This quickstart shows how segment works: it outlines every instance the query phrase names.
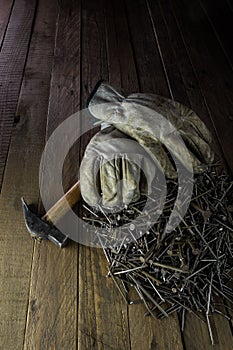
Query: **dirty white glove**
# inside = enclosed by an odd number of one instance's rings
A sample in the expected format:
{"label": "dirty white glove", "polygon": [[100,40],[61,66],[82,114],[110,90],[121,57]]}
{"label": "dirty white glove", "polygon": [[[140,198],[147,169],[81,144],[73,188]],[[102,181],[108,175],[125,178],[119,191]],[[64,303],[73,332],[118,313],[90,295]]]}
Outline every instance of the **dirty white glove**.
{"label": "dirty white glove", "polygon": [[189,172],[200,173],[206,169],[206,165],[211,163],[214,158],[214,154],[210,146],[211,138],[210,133],[204,124],[196,114],[190,109],[177,102],[152,94],[135,93],[126,97],[123,93],[117,90],[104,82],[100,82],[96,87],[89,100],[88,105],[89,111],[98,119],[105,121],[137,141],[147,152],[168,178],[177,178],[177,172],[167,154],[169,151],[172,158],[178,160]]}
{"label": "dirty white glove", "polygon": [[[121,206],[138,200],[141,194],[151,192],[151,183],[155,175],[155,169],[152,161],[145,151],[136,141],[129,138],[124,134],[115,128],[110,126],[97,133],[91,140],[86,149],[80,168],[80,182],[82,195],[84,199],[89,205],[94,206],[100,205],[108,209]],[[142,176],[146,176],[146,181],[142,181]],[[144,173],[142,175],[142,168]]]}

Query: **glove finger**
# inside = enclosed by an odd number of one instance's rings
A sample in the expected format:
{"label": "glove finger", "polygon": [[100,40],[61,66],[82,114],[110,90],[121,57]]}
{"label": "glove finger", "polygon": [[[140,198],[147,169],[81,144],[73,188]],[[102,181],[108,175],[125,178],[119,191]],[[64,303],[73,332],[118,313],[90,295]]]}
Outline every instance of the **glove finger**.
{"label": "glove finger", "polygon": [[[211,135],[204,123],[201,120],[192,110],[185,106],[177,102],[174,102],[175,109],[171,109],[171,113],[174,113],[178,115],[178,118],[173,116],[177,123],[176,127],[178,131],[182,137],[187,147],[190,152],[190,157],[194,172],[199,173],[205,170],[205,165],[204,167],[202,163],[208,164],[212,162],[214,158],[214,154],[209,144],[211,141]],[[186,162],[181,158],[181,162],[186,166]],[[181,155],[183,153],[181,150]]]}
{"label": "glove finger", "polygon": [[[128,125],[124,124],[116,124],[115,126],[119,128],[123,132],[138,141],[138,142],[146,151],[151,157],[155,163],[159,168],[168,178],[175,179],[177,178],[177,172],[171,161],[166,153],[165,148],[173,155],[191,172],[193,171],[193,167],[199,169],[201,164],[198,160],[186,147],[181,137],[180,137],[175,133],[167,133],[166,137],[164,137],[164,144],[158,140],[154,135],[140,128],[134,128]],[[197,171],[200,172],[201,170]]]}
{"label": "glove finger", "polygon": [[100,158],[98,157],[92,157],[88,156],[90,157],[84,157],[81,163],[80,168],[80,185],[81,193],[83,198],[90,206],[94,206],[97,205],[100,200],[100,182],[99,178]]}
{"label": "glove finger", "polygon": [[121,198],[120,179],[120,159],[115,157],[114,159],[106,161],[104,158],[101,158],[100,171],[100,181],[102,197],[102,205],[106,207],[110,207],[119,206],[121,202]]}
{"label": "glove finger", "polygon": [[158,168],[164,172],[167,177],[172,178],[177,178],[177,174],[163,147],[161,142],[157,140],[157,139],[154,135],[147,132],[141,128],[135,128],[130,125],[122,123],[113,125],[120,131],[136,140],[152,158]]}
{"label": "glove finger", "polygon": [[204,163],[209,164],[213,162],[214,157],[214,153],[208,143],[206,142],[196,134],[194,133],[189,133],[185,132],[187,133],[182,133],[182,136],[189,149],[191,150],[193,154],[197,156],[201,163]]}
{"label": "glove finger", "polygon": [[[208,143],[210,140],[210,133],[204,124],[194,112],[188,108],[178,103],[157,98],[152,96],[132,95],[129,98],[123,99],[117,93],[114,98],[114,103],[106,106],[106,111],[104,111],[105,107],[102,106],[100,111],[95,110],[95,104],[92,109],[100,119],[108,119],[115,127],[136,140],[147,150],[157,164],[159,163],[167,177],[176,178],[177,174],[162,145],[163,144],[188,170],[192,171],[192,165],[198,169],[201,164],[195,154],[194,146],[190,155],[185,146],[179,139],[175,131],[173,136],[174,127],[179,132],[183,131],[184,133],[190,130],[201,139]],[[202,156],[206,156],[207,162],[212,158],[210,149],[202,142],[203,150],[200,150]],[[100,91],[101,97],[105,96],[107,86],[101,86]],[[94,98],[96,103],[98,103],[98,91]],[[155,114],[157,110],[161,115]],[[152,102],[154,97],[156,103]],[[196,143],[192,140],[193,146]],[[165,118],[161,118],[164,114]],[[139,98],[139,103],[136,102]],[[99,112],[103,113],[100,116]]]}
{"label": "glove finger", "polygon": [[200,138],[205,139],[206,143],[210,144],[212,140],[211,134],[210,132],[204,123],[197,115],[194,111],[187,107],[175,101],[175,105],[179,111],[179,113],[185,124],[187,123],[196,133]]}
{"label": "glove finger", "polygon": [[206,126],[200,119],[199,117],[194,114],[193,114],[191,118],[192,118],[189,122],[197,132],[206,142],[210,144],[212,141],[211,133],[210,132]]}
{"label": "glove finger", "polygon": [[212,140],[211,134],[206,126],[193,110],[183,105],[178,102],[175,102],[169,99],[164,98],[160,96],[151,94],[132,94],[127,98],[132,102],[137,103],[144,106],[152,108],[156,111],[160,113],[172,123],[179,131],[183,128],[191,127],[196,134],[201,138],[205,140],[209,144]]}
{"label": "glove finger", "polygon": [[141,166],[140,181],[139,187],[140,189],[140,193],[143,195],[147,195],[152,193],[152,183],[155,178],[155,176],[158,176],[159,175],[158,170],[158,168],[155,169],[155,165],[153,161],[147,157],[144,157],[142,160]]}
{"label": "glove finger", "polygon": [[128,158],[127,155],[123,155],[122,160],[121,158],[122,164],[122,199],[124,204],[129,204],[130,202],[134,202],[138,200],[140,197],[140,191],[139,187],[140,179],[140,171],[141,173],[140,167]]}
{"label": "glove finger", "polygon": [[[178,130],[183,129],[185,124],[189,124],[197,133],[200,137],[204,139],[207,143],[211,143],[211,134],[205,125],[196,114],[196,113],[189,108],[181,104],[154,94],[132,94],[125,98],[123,93],[118,91],[106,83],[102,83],[96,87],[90,97],[89,110],[96,118],[103,120],[109,120],[110,124],[115,124],[119,120],[129,125],[133,126],[134,122],[129,118],[128,111],[137,105],[139,107],[143,106],[158,112],[171,122]],[[143,115],[145,113],[145,109],[143,114],[139,114],[138,118],[145,123],[145,119]],[[120,130],[119,125],[114,126]],[[103,102],[111,102],[110,104],[106,104]],[[153,129],[153,125],[149,126]]]}
{"label": "glove finger", "polygon": [[158,168],[169,178],[176,179],[177,177],[177,173],[168,156],[165,150],[160,142],[153,142],[151,139],[151,142],[145,142],[141,144],[144,149],[146,150],[153,160]]}

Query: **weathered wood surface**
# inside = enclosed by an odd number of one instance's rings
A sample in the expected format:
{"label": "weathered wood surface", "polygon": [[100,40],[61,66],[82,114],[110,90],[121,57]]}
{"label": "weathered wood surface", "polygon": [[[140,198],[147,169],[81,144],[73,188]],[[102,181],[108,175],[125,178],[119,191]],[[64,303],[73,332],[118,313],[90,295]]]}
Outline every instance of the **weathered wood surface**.
{"label": "weathered wood surface", "polygon": [[13,2],[13,0],[9,1],[10,0],[1,0],[0,3],[0,51],[1,49],[1,48],[5,34],[6,29],[8,24],[12,8]]}
{"label": "weathered wood surface", "polygon": [[[219,155],[224,157],[232,169],[232,48],[230,35],[232,6],[228,0],[217,1],[215,6],[209,0],[191,1],[113,0],[51,1],[39,0],[24,76],[24,66],[31,30],[35,3],[28,0],[0,1],[0,36],[3,40],[0,55],[0,67],[6,83],[16,82],[12,97],[4,90],[0,97],[0,106],[10,122],[0,124],[4,135],[4,144],[10,144],[9,155],[3,148],[2,167],[3,171],[7,158],[0,204],[1,221],[0,238],[0,296],[0,348],[31,350],[35,349],[94,350],[106,349],[123,350],[185,350],[211,349],[207,326],[192,315],[188,315],[185,330],[182,335],[177,314],[160,322],[148,317],[144,318],[145,308],[142,304],[127,306],[112,280],[105,277],[107,273],[107,261],[100,250],[72,243],[62,251],[49,242],[32,243],[24,227],[19,197],[23,194],[28,202],[38,203],[38,169],[44,142],[65,119],[85,106],[86,99],[98,80],[105,79],[128,92],[150,92],[172,98],[193,108],[211,129],[214,139],[213,146]],[[63,184],[65,191],[77,180],[79,164],[87,144],[96,129],[84,135],[70,151],[64,163]],[[214,320],[218,345],[214,346],[218,350],[232,349],[233,345],[232,333],[228,321],[219,315]],[[48,184],[48,200],[52,206],[57,200],[52,177]],[[18,97],[19,101],[17,113],[21,117],[17,124],[13,124]],[[90,124],[88,119],[77,125],[81,130]],[[21,18],[27,19],[21,28],[21,35],[17,32]],[[39,213],[44,214],[40,203]],[[63,143],[70,135],[64,135]],[[224,26],[219,25],[225,17]],[[19,98],[22,76],[23,82]],[[218,8],[220,17],[216,16]]]}
{"label": "weathered wood surface", "polygon": [[[222,151],[226,154],[225,149],[230,142],[225,141],[220,138],[220,145],[218,144],[214,127],[216,127],[215,120],[216,117],[210,113],[211,108],[205,98],[205,96],[210,96],[209,91],[204,88],[202,83],[198,79],[197,73],[195,67],[198,65],[193,65],[191,59],[188,63],[188,57],[190,60],[190,48],[186,45],[185,38],[182,34],[182,30],[181,21],[175,22],[171,12],[169,11],[171,7],[165,2],[160,2],[163,9],[163,15],[166,21],[168,30],[171,36],[173,35],[172,40],[173,46],[179,45],[179,48],[183,43],[184,47],[182,52],[177,50],[176,53],[182,55],[182,61],[187,57],[186,65],[183,65],[181,60],[181,72],[183,71],[184,81],[188,82],[188,86],[192,87],[192,84],[197,84],[193,94],[191,94],[189,98],[193,109],[200,115],[211,130],[213,135],[215,138],[214,147],[217,154],[221,155]],[[208,330],[206,324],[204,324],[193,315],[188,315],[188,322],[187,322],[184,334],[184,340],[185,346],[191,349],[197,349],[202,346],[206,349],[211,349],[212,347],[208,338]],[[216,342],[218,343],[215,348],[225,349],[227,343],[232,345],[233,343],[232,335],[229,323],[226,319],[219,319],[219,317],[214,317],[216,333]],[[225,97],[224,94],[219,92],[218,103],[221,104]],[[193,324],[195,324],[195,328],[196,338],[193,337]],[[219,54],[221,54],[224,58],[224,51],[219,50]],[[199,7],[199,14],[205,15]],[[198,112],[198,108],[203,107],[202,112]],[[222,330],[222,325],[224,325],[225,331],[223,334]],[[218,47],[218,41],[215,37],[216,43],[214,44]],[[177,62],[180,62],[179,58],[180,56],[177,57]],[[187,34],[187,30],[183,31]],[[178,27],[181,32],[178,32]],[[180,27],[177,26],[179,22]],[[178,99],[182,98],[181,95]],[[189,74],[187,77],[187,71]],[[199,95],[199,101],[197,99]],[[221,145],[223,149],[220,149]],[[189,89],[187,89],[188,93]]]}
{"label": "weathered wood surface", "polygon": [[[222,150],[218,138],[217,138],[215,126],[210,112],[208,106],[200,88],[200,85],[184,42],[181,36],[178,25],[172,11],[171,7],[168,2],[159,1],[157,6],[158,12],[160,7],[160,15],[158,14],[160,21],[156,26],[158,19],[155,23],[157,31],[165,65],[174,96],[175,100],[179,101],[190,107],[198,114],[208,127],[210,129],[213,136],[212,146],[219,157],[223,156]],[[149,1],[152,13],[155,9],[156,3]]]}
{"label": "weathered wood surface", "polygon": [[[127,307],[124,300],[123,301],[112,280],[106,278],[107,270],[107,263],[103,252],[99,249],[95,249],[79,245],[79,296],[78,319],[78,347],[80,350],[91,349],[130,349],[130,344]],[[87,98],[98,80],[103,79],[108,80],[108,68],[106,50],[105,15],[103,16],[104,1],[100,0],[94,0],[83,3],[82,11],[82,82],[81,89],[82,93],[81,98],[82,106],[84,109]],[[80,157],[82,157],[86,146],[95,130],[90,130],[90,132],[81,138],[81,144]],[[91,127],[91,123],[87,120],[82,120],[82,128],[87,127]]]}
{"label": "weathered wood surface", "polygon": [[[54,245],[48,242],[36,243],[33,256],[32,267],[27,326],[25,340],[25,349],[76,349],[77,314],[78,292],[77,288],[78,268],[78,248],[75,244],[71,244],[67,249],[60,250]],[[68,117],[78,109],[79,103],[79,85],[80,67],[79,63],[80,47],[79,35],[80,29],[80,2],[76,1],[59,1],[58,13],[54,8],[53,18],[57,18],[56,35],[53,64],[51,74],[51,80],[48,115],[46,134],[47,139],[61,122]],[[54,197],[55,190],[52,177],[51,182],[44,185],[49,186],[48,196],[52,206],[56,200]]]}
{"label": "weathered wood surface", "polygon": [[[169,93],[169,87],[161,60],[160,53],[154,35],[153,29],[149,15],[147,6],[144,1],[138,1],[136,6],[133,5],[133,1],[126,1],[129,24],[129,30],[131,35],[135,61],[129,55],[128,62],[129,67],[134,64],[137,68],[139,84],[130,87],[130,91],[138,91],[139,89],[144,92],[151,92],[162,95],[167,97],[171,97]],[[144,305],[133,305],[129,307],[129,320],[131,339],[131,343],[132,349],[138,350],[143,348],[150,349],[174,349],[179,350],[183,349],[181,336],[178,319],[175,314],[170,318],[162,321],[155,320],[150,317],[143,318],[143,315],[146,311]],[[121,57],[121,50],[117,54]],[[129,47],[129,53],[133,50]],[[145,52],[144,56],[140,52]],[[128,48],[125,44],[125,50]],[[138,29],[140,26],[140,32]]]}
{"label": "weathered wood surface", "polygon": [[6,162],[14,120],[16,111],[20,88],[23,76],[24,68],[30,39],[36,4],[36,0],[16,0],[9,21],[0,53],[0,151],[0,190],[2,183],[4,170]]}
{"label": "weathered wood surface", "polygon": [[[10,350],[23,349],[26,335],[26,343],[30,343],[26,326],[31,280],[31,266],[33,257],[34,245],[32,241],[25,230],[20,199],[23,194],[29,203],[38,203],[38,168],[42,151],[44,146],[44,139],[49,91],[51,67],[54,43],[55,21],[53,17],[56,10],[56,1],[51,1],[49,7],[46,1],[41,1],[37,11],[37,17],[31,42],[25,73],[21,90],[17,112],[20,117],[19,123],[14,126],[6,167],[1,196],[0,207],[1,226],[0,235],[0,330],[0,348]],[[25,347],[29,349],[38,348],[35,344]],[[11,104],[11,100],[5,103],[6,107]],[[37,306],[34,298],[31,305]]]}
{"label": "weathered wood surface", "polygon": [[[218,137],[222,146],[224,155],[232,171],[233,163],[233,156],[232,152],[233,144],[233,124],[231,119],[232,115],[233,87],[233,72],[216,37],[214,32],[206,19],[205,14],[197,2],[193,1],[189,3],[181,0],[179,3],[173,4],[171,6],[179,28],[181,37],[182,37],[199,83],[202,93],[212,117]],[[228,126],[223,128],[223,125]]]}
{"label": "weathered wood surface", "polygon": [[233,13],[230,3],[227,0],[217,1],[214,7],[211,0],[200,0],[200,4],[203,9],[208,20],[223,51],[229,63],[233,70],[233,40],[232,35],[229,41],[229,33],[232,33]]}

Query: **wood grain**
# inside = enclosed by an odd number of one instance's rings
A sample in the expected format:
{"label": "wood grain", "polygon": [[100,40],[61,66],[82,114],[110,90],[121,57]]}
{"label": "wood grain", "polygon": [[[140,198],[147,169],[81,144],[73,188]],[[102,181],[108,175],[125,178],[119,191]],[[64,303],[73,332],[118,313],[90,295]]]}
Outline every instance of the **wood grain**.
{"label": "wood grain", "polygon": [[[169,90],[164,70],[159,53],[159,50],[154,38],[154,34],[147,7],[143,2],[137,2],[137,6],[133,6],[131,1],[127,1],[128,16],[129,22],[129,26],[138,75],[142,92],[150,92],[164,95],[169,97]],[[171,318],[161,321],[152,319],[151,317],[143,317],[146,310],[144,305],[133,305],[129,307],[129,320],[132,349],[137,350],[144,348],[147,349],[183,349],[178,319],[175,314]],[[124,48],[128,50],[128,66],[125,62],[125,70],[129,71],[131,65],[135,63],[131,55],[132,49],[129,45]],[[139,85],[135,86],[131,85],[130,91],[139,91]],[[117,11],[115,18],[120,18]],[[127,33],[127,27],[125,27],[123,32]],[[117,57],[121,57],[121,52],[119,52]],[[135,77],[130,81],[137,81]],[[142,56],[140,52],[146,52]],[[141,31],[137,30],[140,25]],[[146,32],[146,39],[144,34]]]}
{"label": "wood grain", "polygon": [[[76,349],[77,313],[77,300],[78,296],[77,287],[77,262],[78,250],[76,244],[70,244],[66,249],[60,250],[53,243],[43,242],[40,244],[36,242],[33,259],[29,301],[29,305],[25,349]],[[79,90],[80,68],[79,62],[80,52],[80,44],[79,40],[80,26],[80,3],[76,1],[59,1],[59,15],[56,28],[57,28],[50,91],[47,127],[47,139],[57,126],[74,112],[79,104]],[[54,195],[55,190],[52,179],[48,184],[48,197],[53,205],[55,200]],[[49,15],[55,20],[58,13],[54,7],[54,12]],[[66,134],[61,142],[65,141]],[[44,5],[45,10],[48,5]],[[64,186],[69,186],[65,182]]]}
{"label": "wood grain", "polygon": [[131,38],[129,33],[126,12],[126,8],[123,0],[118,1],[114,0],[106,3],[106,36],[107,56],[107,60],[109,75],[109,83],[119,88],[123,88],[126,93],[137,92],[139,84],[137,72],[135,64],[133,48],[131,44]]}
{"label": "wood grain", "polygon": [[139,87],[140,91],[153,93],[167,97],[169,96],[169,87],[168,87],[157,45],[154,37],[153,30],[147,7],[146,2],[139,0],[136,4],[131,0],[127,0],[126,4],[128,20],[133,49],[139,82]]}
{"label": "wood grain", "polygon": [[[0,202],[1,223],[0,234],[0,293],[1,297],[0,304],[0,349],[17,350],[23,348],[27,315],[28,299],[30,289],[31,267],[33,252],[33,242],[25,228],[20,198],[23,194],[29,202],[37,203],[38,199],[38,170],[42,149],[43,151],[47,108],[49,92],[50,73],[54,42],[55,21],[52,20],[54,11],[56,11],[56,2],[52,2],[48,6],[46,1],[41,1],[41,6],[39,6],[37,20],[35,24],[35,33],[32,38],[26,70],[20,95],[17,113],[21,116],[19,123],[14,126],[6,167]],[[5,101],[5,108],[9,102]],[[29,349],[34,347],[25,347]]]}
{"label": "wood grain", "polygon": [[200,4],[204,12],[205,12],[206,18],[209,22],[215,34],[217,40],[222,48],[228,62],[233,70],[233,39],[229,40],[229,35],[232,31],[233,13],[231,9],[227,0],[217,1],[216,2],[214,7],[212,1],[208,0],[199,0]]}
{"label": "wood grain", "polygon": [[9,1],[10,0],[1,0],[0,3],[0,50],[1,52],[1,48],[5,34],[6,29],[8,24],[11,13],[13,2],[13,0]]}
{"label": "wood grain", "polygon": [[[233,155],[231,151],[233,144],[232,133],[233,135],[233,124],[231,119],[232,113],[233,89],[233,73],[218,41],[210,25],[206,19],[205,14],[197,2],[186,3],[182,1],[172,5],[173,10],[179,29],[193,66],[203,95],[206,101],[214,123],[218,137],[222,146],[223,152],[230,168],[233,169]],[[222,127],[222,125],[227,125],[227,127]]]}
{"label": "wood grain", "polygon": [[167,82],[169,90],[169,94],[168,96],[176,101],[180,102],[189,107],[190,107],[190,103],[184,82],[180,70],[179,63],[179,59],[177,56],[167,32],[167,28],[166,26],[165,19],[159,5],[159,2],[156,2],[148,0],[147,3],[148,11],[148,15],[150,19],[153,31],[154,40],[158,47],[158,51],[161,61]]}
{"label": "wood grain", "polygon": [[[202,93],[195,71],[184,43],[182,39],[175,19],[172,12],[171,5],[167,2],[159,1],[160,14],[163,19],[163,22],[160,18],[160,23],[156,26],[162,51],[166,67],[172,66],[168,71],[169,80],[174,84],[173,89],[172,89],[175,99],[192,108],[208,127],[212,134],[212,146],[219,159],[223,158],[223,154],[220,142],[217,135],[215,125],[205,99]],[[180,86],[181,78],[185,89],[185,93],[180,89],[176,88],[177,79]],[[155,5],[155,4],[150,1],[151,11]],[[180,73],[180,79],[178,74],[178,70]],[[169,64],[170,59],[173,61]],[[172,52],[174,52],[174,57],[172,53]],[[164,22],[165,28],[163,25]]]}
{"label": "wood grain", "polygon": [[[180,47],[182,47],[182,38],[179,39],[179,36],[172,18],[171,12],[169,12],[169,5],[161,2],[163,8],[163,12],[170,34],[172,33],[172,42],[178,54],[180,51],[180,56],[177,57],[177,62],[181,62],[180,68],[181,66],[182,76],[184,77],[184,81],[192,86],[192,83],[196,81],[194,74],[195,74],[195,69],[192,75],[189,73],[195,68],[188,64],[188,51],[186,54],[184,49],[181,51]],[[197,319],[192,315],[188,315],[187,323],[187,327],[184,335],[185,345],[191,348],[196,349],[201,346],[205,346],[206,349],[211,348],[210,340],[208,338],[208,333],[207,326],[203,324]],[[217,335],[219,349],[224,348],[225,344],[224,343],[225,341],[231,343],[232,341],[231,337],[232,337],[228,321],[225,318],[224,320],[218,317],[214,317],[215,324],[217,329]],[[195,89],[195,94],[190,94],[189,96],[191,103],[194,109],[199,107],[205,105],[205,101],[202,97],[202,102],[197,100],[198,95],[200,99],[201,93],[197,90],[199,90],[198,85],[193,85],[197,87]],[[204,114],[205,119],[202,117],[208,126],[209,125],[212,130],[213,136],[214,134],[213,126],[211,126],[211,120],[205,110],[203,110]],[[193,324],[195,324],[197,338],[193,339],[192,334]],[[223,333],[221,332],[221,328],[223,324],[225,324],[226,330],[226,334],[224,334],[224,340],[223,337]],[[214,145],[216,153],[220,146],[215,141]],[[186,56],[186,64],[183,64]],[[221,155],[221,151],[217,152]],[[179,50],[177,49],[179,44]],[[189,94],[189,89],[187,89],[187,90]],[[204,331],[205,335],[202,334]],[[189,65],[191,67],[188,69]]]}
{"label": "wood grain", "polygon": [[0,190],[1,188],[5,165],[7,157],[10,141],[17,105],[19,94],[28,48],[31,32],[35,12],[36,0],[15,0],[12,12],[9,22],[0,54],[0,151]]}
{"label": "wood grain", "polygon": [[[112,280],[105,277],[107,273],[107,262],[102,250],[87,247],[80,245],[79,250],[79,281],[78,336],[78,347],[80,350],[93,349],[130,349],[127,307],[121,297]],[[84,2],[82,9],[82,106],[84,107],[87,98],[98,80],[103,79],[108,80],[108,70],[106,53],[105,24],[105,12],[104,1],[100,0]],[[88,134],[81,138],[81,158],[88,142],[96,130],[90,130]],[[82,120],[82,127],[91,125],[88,120]]]}
{"label": "wood grain", "polygon": [[[193,350],[197,350],[203,348],[207,350],[213,349],[213,347],[211,343],[207,326],[205,323],[201,323],[197,318],[192,316],[191,314],[187,314],[185,330],[184,331],[184,337],[185,345],[188,349]],[[232,338],[232,334],[227,320],[218,315],[213,316],[212,325],[213,332],[215,344],[214,349],[220,350],[230,349],[233,343]],[[195,331],[195,336],[193,335]]]}

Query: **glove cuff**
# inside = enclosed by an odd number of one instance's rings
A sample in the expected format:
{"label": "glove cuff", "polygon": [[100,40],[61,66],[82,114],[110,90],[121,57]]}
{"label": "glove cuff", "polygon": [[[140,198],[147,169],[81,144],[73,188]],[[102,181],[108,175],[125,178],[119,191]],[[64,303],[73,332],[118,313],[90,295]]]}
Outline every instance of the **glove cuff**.
{"label": "glove cuff", "polygon": [[89,105],[91,101],[97,92],[98,89],[104,81],[103,79],[100,79],[96,84],[92,91],[87,99],[86,104],[86,108],[89,108]]}
{"label": "glove cuff", "polygon": [[120,89],[116,89],[111,86],[106,82],[108,81],[100,80],[99,80],[92,91],[87,100],[86,105],[90,112],[92,114],[96,117],[92,110],[92,107],[96,106],[96,105],[110,102],[111,103],[118,102],[118,103],[123,101],[126,97],[125,93]]}

